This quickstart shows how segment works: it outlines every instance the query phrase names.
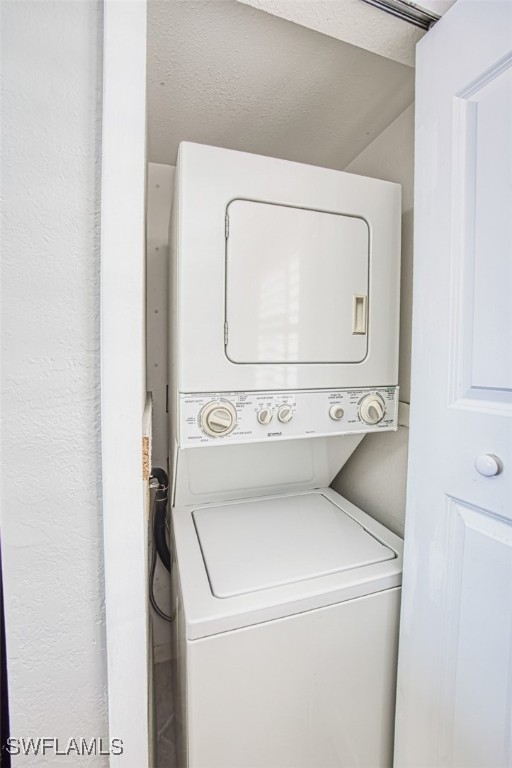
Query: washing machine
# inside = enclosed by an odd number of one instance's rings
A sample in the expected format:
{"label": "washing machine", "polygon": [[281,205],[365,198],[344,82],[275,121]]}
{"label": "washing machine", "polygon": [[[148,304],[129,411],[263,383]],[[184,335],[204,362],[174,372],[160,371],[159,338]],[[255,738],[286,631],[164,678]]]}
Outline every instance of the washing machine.
{"label": "washing machine", "polygon": [[179,724],[179,765],[194,768],[385,768],[391,766],[401,569],[401,540],[328,486],[366,434],[397,429],[400,218],[400,186],[391,183],[254,155],[187,143],[180,146],[171,219],[171,334],[169,404],[171,441],[173,589],[176,612],[174,627],[177,660],[176,701]]}
{"label": "washing machine", "polygon": [[402,541],[329,488],[299,493],[249,499],[214,505],[175,508],[173,512],[174,548],[179,576],[176,599],[180,662],[178,711],[180,722],[186,726],[186,738],[180,742],[180,765],[220,768],[376,768],[391,766],[401,569]]}

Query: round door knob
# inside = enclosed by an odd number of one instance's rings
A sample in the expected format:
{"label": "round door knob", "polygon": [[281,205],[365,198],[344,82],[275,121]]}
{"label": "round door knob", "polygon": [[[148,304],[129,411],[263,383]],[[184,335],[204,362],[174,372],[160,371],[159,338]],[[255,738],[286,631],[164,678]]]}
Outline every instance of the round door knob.
{"label": "round door knob", "polygon": [[292,419],[293,415],[293,411],[290,405],[284,405],[279,408],[278,415],[278,419],[283,423],[288,423]]}
{"label": "round door knob", "polygon": [[260,424],[266,425],[270,423],[273,416],[271,408],[263,408],[257,413],[257,418]]}
{"label": "round door knob", "polygon": [[343,408],[339,405],[332,405],[329,410],[329,414],[332,420],[340,420],[344,417],[344,412]]}
{"label": "round door knob", "polygon": [[482,476],[491,477],[498,475],[502,471],[503,467],[500,458],[493,454],[482,454],[476,458],[474,464],[476,469]]}
{"label": "round door knob", "polygon": [[220,400],[222,401],[213,401],[207,404],[202,410],[200,416],[200,424],[203,431],[207,434],[214,437],[224,436],[232,432],[236,425],[236,410],[232,404],[228,401]]}
{"label": "round door knob", "polygon": [[362,402],[360,406],[360,414],[363,421],[369,425],[374,425],[380,422],[385,417],[385,405],[381,397],[377,395],[368,395]]}

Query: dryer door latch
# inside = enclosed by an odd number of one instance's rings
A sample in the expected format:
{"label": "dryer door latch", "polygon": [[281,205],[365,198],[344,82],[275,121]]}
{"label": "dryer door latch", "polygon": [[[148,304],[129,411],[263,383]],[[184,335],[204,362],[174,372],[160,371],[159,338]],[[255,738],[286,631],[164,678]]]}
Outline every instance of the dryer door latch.
{"label": "dryer door latch", "polygon": [[367,295],[353,295],[353,328],[352,333],[358,335],[363,335],[367,333]]}

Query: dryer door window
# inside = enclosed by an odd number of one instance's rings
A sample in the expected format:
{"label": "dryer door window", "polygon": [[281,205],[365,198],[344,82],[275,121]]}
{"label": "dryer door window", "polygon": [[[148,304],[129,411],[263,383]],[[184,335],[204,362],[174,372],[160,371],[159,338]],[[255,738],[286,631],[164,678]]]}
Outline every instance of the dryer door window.
{"label": "dryer door window", "polygon": [[280,205],[234,199],[227,208],[226,246],[226,307],[225,346],[227,358],[236,363],[359,363],[366,358],[368,347],[369,230],[366,220],[357,217]]}

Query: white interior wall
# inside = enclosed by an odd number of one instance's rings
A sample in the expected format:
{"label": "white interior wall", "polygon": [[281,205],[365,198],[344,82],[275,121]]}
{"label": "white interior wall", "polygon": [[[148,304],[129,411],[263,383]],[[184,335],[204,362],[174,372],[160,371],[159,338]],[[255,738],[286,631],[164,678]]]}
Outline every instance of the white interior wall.
{"label": "white interior wall", "polygon": [[[100,167],[102,68],[102,19],[100,2],[48,2],[6,2],[2,4],[3,112],[2,181],[4,193],[2,283],[2,507],[1,528],[5,599],[11,730],[14,736],[56,736],[66,743],[70,737],[108,737],[100,451],[100,285]],[[21,761],[28,765],[69,765],[71,760],[50,754]],[[90,755],[87,765],[108,766],[107,756]]]}
{"label": "white interior wall", "polygon": [[[411,336],[412,316],[413,210],[414,138],[414,104],[400,115],[362,152],[344,169],[350,172],[396,182],[402,184],[402,256],[401,279],[400,347],[399,379],[401,402],[408,404],[410,399]],[[400,536],[404,535],[408,436],[408,427],[401,426],[396,433],[367,435],[333,482],[332,487]]]}

